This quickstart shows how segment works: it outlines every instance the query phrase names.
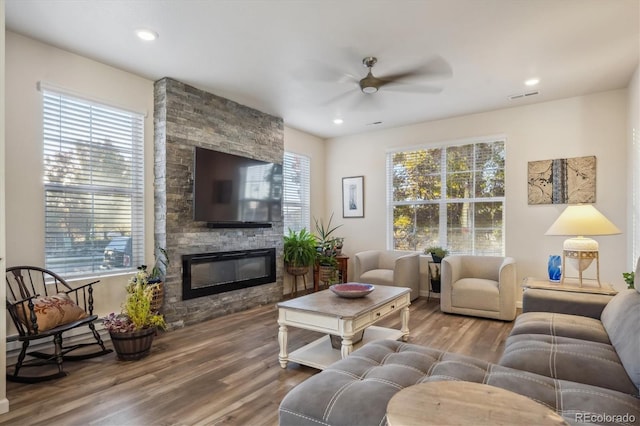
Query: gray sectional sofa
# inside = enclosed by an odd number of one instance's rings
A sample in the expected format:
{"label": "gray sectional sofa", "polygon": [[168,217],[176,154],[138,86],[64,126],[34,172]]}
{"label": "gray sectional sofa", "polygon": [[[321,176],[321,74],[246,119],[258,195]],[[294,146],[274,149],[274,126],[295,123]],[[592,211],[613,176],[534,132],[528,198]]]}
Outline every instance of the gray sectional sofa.
{"label": "gray sectional sofa", "polygon": [[403,388],[419,383],[446,380],[460,380],[488,384],[527,396],[557,412],[570,424],[584,424],[587,419],[593,424],[640,424],[640,292],[628,289],[613,297],[602,310],[601,319],[553,312],[525,312],[518,317],[499,363],[493,364],[470,357],[397,341],[384,340],[371,342],[294,388],[280,403],[280,425],[386,425],[386,406],[391,397]]}

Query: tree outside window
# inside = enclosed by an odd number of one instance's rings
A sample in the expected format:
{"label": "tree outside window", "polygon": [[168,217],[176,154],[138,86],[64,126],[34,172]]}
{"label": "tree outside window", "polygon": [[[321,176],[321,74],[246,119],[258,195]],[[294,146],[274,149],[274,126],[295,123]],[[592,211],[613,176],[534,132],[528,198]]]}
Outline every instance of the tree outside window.
{"label": "tree outside window", "polygon": [[431,246],[447,247],[451,253],[494,255],[504,255],[504,177],[505,149],[503,139],[432,148],[417,149],[390,153],[388,159],[390,178],[390,202],[393,236],[393,248],[399,250],[422,250]]}

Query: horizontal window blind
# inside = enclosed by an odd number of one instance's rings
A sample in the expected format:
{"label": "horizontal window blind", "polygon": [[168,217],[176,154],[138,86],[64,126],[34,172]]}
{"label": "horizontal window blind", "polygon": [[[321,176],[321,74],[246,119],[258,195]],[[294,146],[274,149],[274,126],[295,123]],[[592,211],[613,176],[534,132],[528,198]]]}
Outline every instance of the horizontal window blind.
{"label": "horizontal window blind", "polygon": [[387,171],[390,240],[394,249],[421,250],[433,246],[447,247],[451,253],[469,254],[502,255],[504,251],[504,222],[505,148],[503,140],[489,140],[472,143],[433,147],[427,147],[389,153],[387,160]]}
{"label": "horizontal window blind", "polygon": [[283,179],[284,183],[283,202],[284,230],[287,234],[289,229],[298,231],[305,227],[309,231],[310,221],[310,158],[306,156],[285,151],[283,165]]}
{"label": "horizontal window blind", "polygon": [[144,219],[143,116],[49,90],[43,89],[43,113],[45,212],[45,263],[47,268],[66,276],[95,275],[105,271],[133,269],[142,262],[144,249],[143,233]]}

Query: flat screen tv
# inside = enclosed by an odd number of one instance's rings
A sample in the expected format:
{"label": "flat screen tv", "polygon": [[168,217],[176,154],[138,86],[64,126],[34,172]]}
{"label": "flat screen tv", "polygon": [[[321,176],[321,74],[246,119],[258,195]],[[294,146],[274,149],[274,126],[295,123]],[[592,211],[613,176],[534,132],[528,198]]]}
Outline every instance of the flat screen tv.
{"label": "flat screen tv", "polygon": [[194,195],[193,200],[194,220],[207,222],[211,227],[271,226],[271,222],[282,219],[282,197],[283,181],[281,164],[271,163],[217,151],[196,147],[194,158]]}

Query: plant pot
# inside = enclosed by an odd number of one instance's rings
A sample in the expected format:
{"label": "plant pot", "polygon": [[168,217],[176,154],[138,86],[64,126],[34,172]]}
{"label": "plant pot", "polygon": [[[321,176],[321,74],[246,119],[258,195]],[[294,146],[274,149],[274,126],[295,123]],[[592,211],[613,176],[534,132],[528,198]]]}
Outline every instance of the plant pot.
{"label": "plant pot", "polygon": [[152,299],[150,305],[151,310],[156,313],[160,311],[163,307],[164,293],[164,282],[160,281],[152,284],[154,285],[153,290]]}
{"label": "plant pot", "polygon": [[330,282],[334,279],[335,273],[335,267],[332,266],[320,265],[318,269],[318,280],[324,283],[328,283]]}
{"label": "plant pot", "polygon": [[156,327],[149,327],[149,328],[127,333],[110,333],[112,343],[118,358],[123,361],[138,360],[144,358],[149,354],[156,331]]}
{"label": "plant pot", "polygon": [[309,270],[309,266],[295,266],[287,265],[287,272],[291,275],[295,276],[299,276],[307,274]]}

